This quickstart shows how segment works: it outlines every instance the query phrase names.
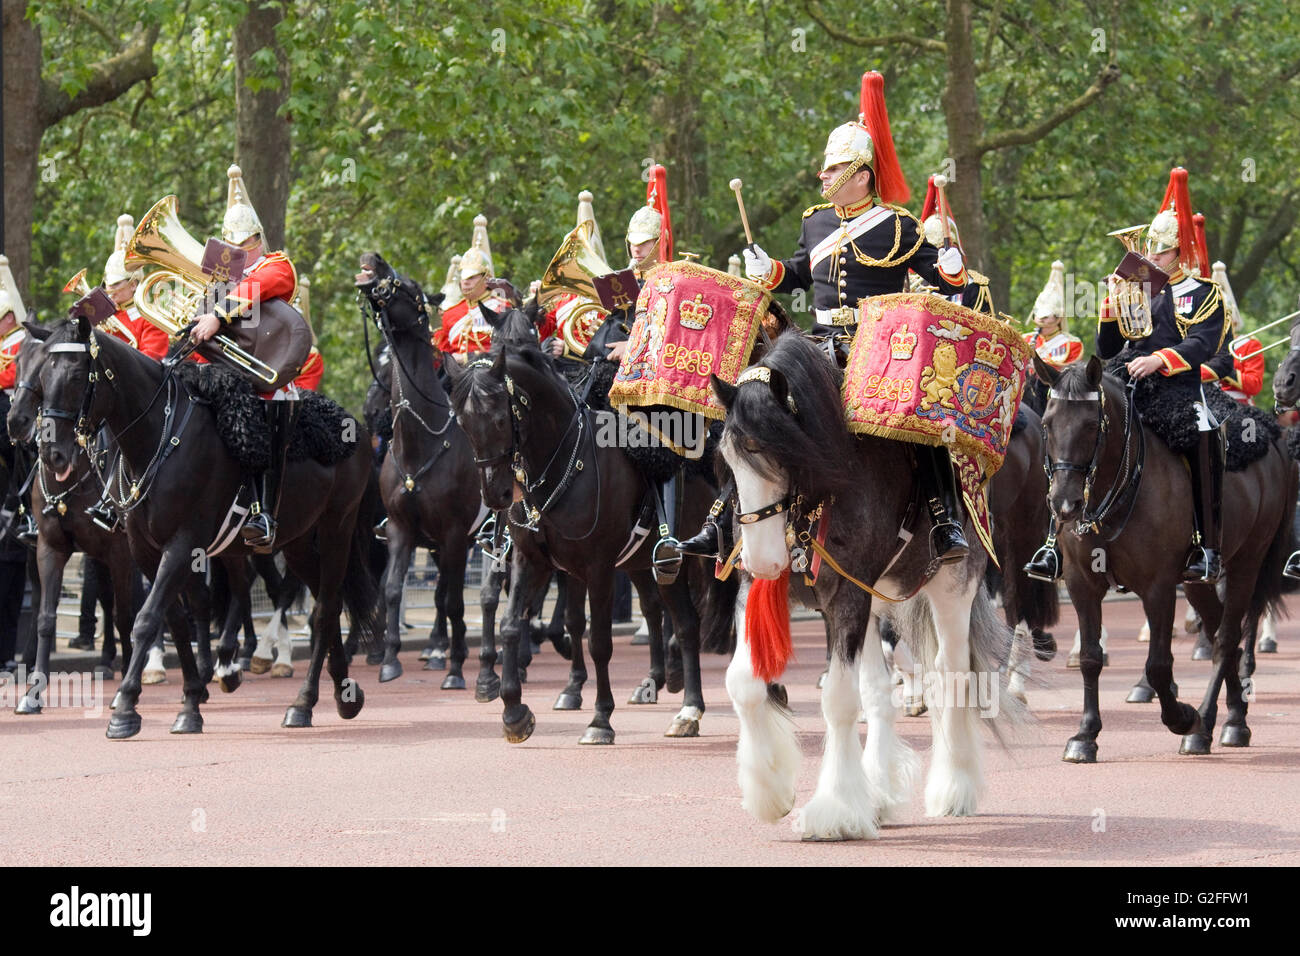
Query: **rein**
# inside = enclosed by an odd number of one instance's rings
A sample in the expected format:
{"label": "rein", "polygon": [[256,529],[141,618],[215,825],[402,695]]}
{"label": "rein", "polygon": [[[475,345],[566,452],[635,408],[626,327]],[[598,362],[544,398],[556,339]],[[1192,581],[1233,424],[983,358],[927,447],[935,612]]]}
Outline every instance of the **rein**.
{"label": "rein", "polygon": [[1108,543],[1114,541],[1124,530],[1133,513],[1145,460],[1145,430],[1138,424],[1136,454],[1129,458],[1134,426],[1137,419],[1134,395],[1137,380],[1130,380],[1126,386],[1122,455],[1114,481],[1093,512],[1087,512],[1094,480],[1109,429],[1104,387],[1079,398],[1069,399],[1053,390],[1048,394],[1051,400],[1098,401],[1098,432],[1091,459],[1087,465],[1052,460],[1047,450],[1047,433],[1045,425],[1041,426],[1044,449],[1044,469],[1050,483],[1054,474],[1061,471],[1072,471],[1084,474],[1084,511],[1076,525],[1077,534],[1100,533],[1100,526],[1124,498],[1128,497],[1128,506],[1120,522],[1104,539]]}

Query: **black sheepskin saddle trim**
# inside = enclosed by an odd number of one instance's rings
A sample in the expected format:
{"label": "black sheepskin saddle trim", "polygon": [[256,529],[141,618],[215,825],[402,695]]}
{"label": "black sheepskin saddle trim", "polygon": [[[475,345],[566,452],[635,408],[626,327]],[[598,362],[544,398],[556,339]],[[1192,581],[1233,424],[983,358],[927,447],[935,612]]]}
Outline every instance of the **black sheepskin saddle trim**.
{"label": "black sheepskin saddle trim", "polygon": [[1028,419],[1025,413],[1025,406],[1023,404],[1019,407],[1012,427],[1011,436],[1013,437],[1024,431],[1028,423]]}
{"label": "black sheepskin saddle trim", "polygon": [[[1224,427],[1227,438],[1226,467],[1228,471],[1240,471],[1264,457],[1281,432],[1273,418],[1262,410],[1233,401],[1215,385],[1202,390],[1211,413]],[[1175,452],[1186,454],[1193,452],[1198,442],[1197,416],[1185,393],[1161,387],[1155,375],[1138,381],[1134,396],[1142,422]],[[1126,350],[1107,362],[1105,370],[1126,383],[1130,380],[1125,366],[1135,355]]]}
{"label": "black sheepskin saddle trim", "polygon": [[[270,436],[261,399],[250,384],[239,374],[211,364],[184,363],[177,373],[187,391],[195,400],[212,408],[216,420],[218,432],[229,453],[248,471],[256,473],[268,467],[270,459]],[[329,467],[351,456],[355,452],[356,420],[336,403],[320,394],[303,391],[288,454],[289,459],[295,461],[311,459]]]}
{"label": "black sheepskin saddle trim", "polygon": [[1294,460],[1300,461],[1300,427],[1292,427],[1287,431],[1286,440],[1287,448],[1290,455]]}

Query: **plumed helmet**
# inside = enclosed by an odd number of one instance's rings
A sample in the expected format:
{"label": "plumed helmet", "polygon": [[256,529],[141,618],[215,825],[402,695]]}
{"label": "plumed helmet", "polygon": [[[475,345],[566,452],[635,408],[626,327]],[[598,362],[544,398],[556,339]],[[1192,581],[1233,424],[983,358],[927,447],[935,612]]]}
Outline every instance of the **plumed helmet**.
{"label": "plumed helmet", "polygon": [[460,273],[462,279],[471,278],[478,275],[485,275],[491,279],[494,275],[494,270],[487,229],[488,221],[484,215],[480,214],[474,218],[473,238],[470,248],[461,256]]}
{"label": "plumed helmet", "polygon": [[120,282],[132,279],[139,281],[143,276],[143,268],[129,273],[125,267],[125,248],[134,231],[134,221],[132,215],[124,214],[117,218],[115,237],[115,250],[106,261],[104,269],[104,287],[108,288]]}
{"label": "plumed helmet", "polygon": [[1054,317],[1065,318],[1065,267],[1063,262],[1057,260],[1052,263],[1049,279],[1035,301],[1032,317],[1036,320]]}
{"label": "plumed helmet", "polygon": [[8,313],[13,312],[15,320],[20,321],[26,318],[26,311],[15,281],[9,266],[9,261],[6,256],[0,255],[0,322]]}
{"label": "plumed helmet", "polygon": [[232,164],[228,170],[228,205],[223,221],[222,237],[228,243],[239,245],[254,235],[260,235],[264,232],[260,220],[249,199],[240,168]]}

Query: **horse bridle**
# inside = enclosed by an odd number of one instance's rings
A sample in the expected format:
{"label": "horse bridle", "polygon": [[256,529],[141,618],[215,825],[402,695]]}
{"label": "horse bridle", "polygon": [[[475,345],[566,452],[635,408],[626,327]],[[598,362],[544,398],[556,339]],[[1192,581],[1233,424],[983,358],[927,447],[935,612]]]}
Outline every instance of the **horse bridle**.
{"label": "horse bridle", "polygon": [[1123,439],[1123,452],[1115,480],[1095,510],[1089,515],[1088,508],[1094,479],[1109,430],[1104,384],[1099,384],[1096,391],[1073,397],[1063,395],[1052,388],[1049,393],[1049,400],[1080,401],[1098,401],[1097,436],[1090,461],[1085,465],[1061,460],[1053,461],[1047,448],[1047,431],[1045,423],[1041,425],[1044,459],[1044,470],[1050,483],[1054,474],[1061,471],[1078,472],[1084,475],[1083,512],[1076,525],[1077,534],[1098,533],[1102,522],[1127,494],[1130,498],[1128,508],[1119,524],[1107,537],[1106,541],[1113,541],[1123,531],[1132,515],[1145,459],[1145,437],[1142,428],[1138,427],[1138,449],[1130,468],[1129,453],[1136,414],[1134,396],[1137,380],[1131,379],[1126,386]]}
{"label": "horse bridle", "polygon": [[[508,461],[522,490],[525,520],[519,524],[529,531],[539,531],[539,520],[561,497],[584,468],[583,460],[578,457],[584,441],[584,431],[588,430],[587,411],[579,401],[571,386],[566,386],[574,407],[574,415],[551,456],[535,481],[530,481],[522,458],[519,428],[530,405],[529,395],[514,382],[509,373],[504,373],[504,384],[510,409],[511,441],[509,446],[499,454],[484,458],[474,457],[475,465],[480,468],[495,467]],[[539,507],[532,504],[527,497],[546,484],[550,472],[576,424],[577,432],[565,469],[545,502]],[[492,359],[482,358],[467,364],[466,373],[478,369],[491,369]],[[580,537],[562,536],[569,540],[584,540],[593,533],[599,520],[600,510],[597,506],[590,529]],[[600,501],[600,473],[598,456],[593,455],[597,486],[594,501]]]}

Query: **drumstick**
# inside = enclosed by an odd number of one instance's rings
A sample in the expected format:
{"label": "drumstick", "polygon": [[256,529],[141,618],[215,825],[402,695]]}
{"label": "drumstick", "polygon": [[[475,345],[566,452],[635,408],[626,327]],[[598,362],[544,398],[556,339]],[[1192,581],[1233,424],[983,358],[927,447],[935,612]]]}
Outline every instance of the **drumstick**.
{"label": "drumstick", "polygon": [[953,245],[950,228],[950,215],[946,198],[945,188],[949,181],[943,174],[937,174],[932,177],[938,196],[938,204],[944,238],[944,247],[947,248]]}
{"label": "drumstick", "polygon": [[741,193],[743,184],[741,179],[737,178],[731,180],[729,185],[731,190],[735,193],[744,230],[749,247],[754,247],[754,242],[748,221]]}

